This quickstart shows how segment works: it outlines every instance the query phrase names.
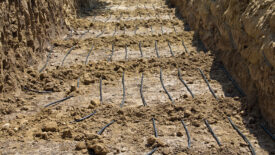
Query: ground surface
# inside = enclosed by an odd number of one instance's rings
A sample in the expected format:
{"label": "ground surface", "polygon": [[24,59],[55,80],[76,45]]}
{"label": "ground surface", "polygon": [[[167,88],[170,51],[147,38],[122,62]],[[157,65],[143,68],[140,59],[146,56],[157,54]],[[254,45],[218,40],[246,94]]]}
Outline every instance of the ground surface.
{"label": "ground surface", "polygon": [[[275,153],[275,145],[258,125],[260,119],[257,113],[253,114],[246,105],[245,97],[240,97],[240,94],[229,79],[211,52],[206,50],[196,34],[190,30],[184,20],[177,16],[173,9],[167,7],[163,1],[151,1],[102,1],[93,10],[82,14],[82,21],[77,28],[73,28],[72,33],[54,42],[54,47],[46,68],[40,73],[30,71],[29,74],[38,80],[26,81],[28,89],[53,91],[53,93],[39,94],[27,91],[18,94],[17,106],[10,113],[8,107],[1,119],[0,128],[0,153],[5,154],[93,154],[93,150],[99,154],[146,154],[157,146],[156,154],[175,154],[179,153],[196,154],[250,154],[249,148],[246,143],[231,126],[227,118],[229,116],[242,132],[249,139],[257,154],[264,154]],[[223,146],[219,146],[204,123],[204,119],[206,118]],[[180,120],[184,120],[191,137],[191,148],[188,150],[187,137]],[[175,104],[170,101],[160,82],[160,69],[162,69],[164,85],[174,100]],[[192,97],[178,77],[178,67],[181,71],[182,77],[196,98]],[[218,99],[214,98],[200,72],[199,68],[203,71]],[[67,96],[74,96],[61,103],[44,108],[46,104],[62,99]],[[147,106],[143,106],[140,91],[142,72],[144,76],[143,83],[143,93]],[[112,120],[116,121],[105,130],[101,136],[97,135],[98,131]],[[95,115],[81,122],[72,122],[89,114],[96,110]],[[125,103],[121,108],[123,94],[122,79],[124,71],[125,95]],[[156,127],[158,131],[158,138],[154,137],[152,118],[155,118]],[[102,77],[102,104],[100,104],[100,77]],[[85,63],[88,53],[93,46],[87,65]],[[73,46],[75,47],[61,64],[64,57]],[[155,49],[155,41],[157,41],[159,58]],[[168,42],[170,42],[174,57],[169,49]],[[143,58],[140,53],[139,42],[143,53]],[[114,53],[110,60],[113,43]],[[42,68],[46,60],[37,67]],[[85,26],[85,22],[90,23],[93,25]],[[127,44],[127,57],[124,49]],[[187,50],[182,45],[183,40]]]}

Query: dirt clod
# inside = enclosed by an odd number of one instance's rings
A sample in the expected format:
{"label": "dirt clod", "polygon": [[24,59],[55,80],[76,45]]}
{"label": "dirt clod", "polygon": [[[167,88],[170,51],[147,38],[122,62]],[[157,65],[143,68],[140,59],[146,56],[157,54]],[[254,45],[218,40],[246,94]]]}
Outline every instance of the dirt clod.
{"label": "dirt clod", "polygon": [[42,128],[42,131],[45,132],[57,132],[58,131],[58,127],[56,122],[48,122],[44,124]]}
{"label": "dirt clod", "polygon": [[91,144],[86,147],[90,150],[92,150],[96,153],[94,154],[101,155],[107,155],[105,154],[109,153],[109,151],[105,145],[101,143],[97,143],[99,144]]}
{"label": "dirt clod", "polygon": [[[271,51],[272,44],[261,45],[259,42],[273,38],[268,35],[259,33],[256,38],[255,47],[250,44],[242,45],[254,41],[249,39],[254,33],[241,39],[237,38],[239,28],[244,35],[258,27],[263,30],[270,25],[265,22],[254,22],[258,26],[249,27],[247,20],[258,7],[249,8],[258,4],[266,3],[257,15],[264,21],[272,17],[267,14],[273,10],[265,1],[227,1],[195,0],[191,2],[180,0],[142,0],[138,1],[116,0],[89,0],[35,1],[29,0],[15,1],[0,1],[0,125],[0,153],[5,154],[73,154],[144,154],[157,147],[155,154],[192,154],[250,154],[249,148],[246,143],[232,127],[228,121],[227,115],[248,138],[258,154],[268,155],[274,152],[275,145],[258,125],[263,122],[259,108],[253,102],[258,101],[240,95],[233,83],[223,71],[218,53],[224,52],[223,58],[233,58],[223,63],[239,70],[227,69],[239,85],[254,89],[264,85],[269,98],[261,98],[266,103],[270,103],[274,87],[272,82],[256,83],[257,79],[273,78],[266,70],[270,69],[266,61],[273,63]],[[206,118],[223,146],[219,146],[203,122]],[[211,87],[219,99],[214,98],[198,69],[203,71]],[[188,8],[171,8],[165,3],[180,2],[176,7],[188,5]],[[186,128],[191,136],[191,148],[188,148]],[[244,79],[255,78],[254,82],[248,81],[240,82],[237,77],[244,77]],[[155,118],[155,126],[159,135],[155,138],[152,118]],[[242,23],[230,30],[231,22]],[[182,18],[178,15],[189,10],[187,17]],[[179,78],[179,69],[188,88]],[[243,64],[242,57],[248,61],[252,60],[249,65]],[[222,24],[221,20],[228,20],[228,25],[218,26]],[[163,84],[160,80],[160,68],[163,74]],[[193,31],[199,24],[203,24],[198,31]],[[101,136],[97,133],[106,126]],[[158,47],[158,58],[155,47],[155,40]],[[46,108],[44,106],[50,103],[57,103]],[[74,96],[66,101],[59,99]],[[211,29],[206,34],[200,30]],[[24,87],[37,91],[26,91]],[[221,47],[216,50],[210,50],[214,47]],[[257,57],[258,51],[264,52]],[[126,76],[122,82],[123,72]],[[107,126],[112,120],[116,122]],[[114,52],[110,60],[113,46]],[[239,11],[243,12],[240,19]],[[185,122],[184,127],[181,120]]]}
{"label": "dirt clod", "polygon": [[72,138],[72,134],[70,130],[66,130],[62,132],[62,138],[64,139],[68,138]]}
{"label": "dirt clod", "polygon": [[78,144],[77,142],[75,149],[78,150],[86,149],[86,145],[85,142],[79,142]]}

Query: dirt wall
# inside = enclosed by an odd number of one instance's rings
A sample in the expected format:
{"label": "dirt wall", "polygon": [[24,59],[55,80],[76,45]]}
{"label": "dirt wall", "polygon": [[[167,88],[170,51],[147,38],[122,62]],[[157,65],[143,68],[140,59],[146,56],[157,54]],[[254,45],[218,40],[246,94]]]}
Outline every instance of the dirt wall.
{"label": "dirt wall", "polygon": [[20,91],[22,86],[20,82],[22,78],[26,78],[24,72],[25,66],[34,66],[41,58],[46,56],[49,51],[51,45],[50,41],[59,37],[70,29],[71,22],[77,15],[77,10],[83,5],[92,3],[91,1],[85,0],[76,0],[72,1],[68,0],[62,0],[58,1],[52,0],[0,0],[0,93],[2,97],[6,93],[11,91],[15,92]]}
{"label": "dirt wall", "polygon": [[170,4],[176,7],[179,12],[189,24],[191,28],[196,30],[207,48],[214,50],[218,59],[222,60],[226,67],[244,90],[246,93],[248,98],[248,102],[252,107],[256,103],[258,103],[262,114],[267,121],[273,126],[275,126],[275,74],[274,70],[275,64],[274,36],[275,32],[275,2],[271,0],[265,0],[261,1],[255,0],[176,0],[170,0]]}

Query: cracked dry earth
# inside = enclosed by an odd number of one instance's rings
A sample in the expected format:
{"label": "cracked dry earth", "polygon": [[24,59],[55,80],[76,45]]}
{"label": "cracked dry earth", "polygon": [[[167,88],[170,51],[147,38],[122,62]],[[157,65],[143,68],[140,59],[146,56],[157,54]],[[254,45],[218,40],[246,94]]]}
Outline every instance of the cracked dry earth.
{"label": "cracked dry earth", "polygon": [[[159,154],[251,154],[251,150],[248,145],[231,125],[228,119],[229,116],[233,122],[248,139],[257,154],[271,154],[275,152],[275,145],[258,125],[261,120],[258,114],[250,111],[245,99],[236,88],[225,73],[220,62],[216,60],[213,52],[206,50],[196,34],[188,28],[188,24],[180,17],[176,16],[175,10],[167,6],[164,1],[124,1],[113,0],[115,1],[101,1],[90,11],[82,12],[81,17],[82,23],[77,23],[70,33],[59,40],[54,41],[52,50],[49,54],[47,65],[41,72],[29,69],[28,73],[36,80],[26,80],[26,86],[28,90],[34,90],[47,91],[38,93],[25,90],[18,95],[17,105],[12,113],[7,112],[1,119],[1,124],[0,150],[1,154],[125,154],[146,154],[150,153]],[[211,134],[205,123],[206,119],[222,145],[220,146]],[[198,68],[203,71],[217,99],[212,94]],[[193,94],[194,98],[179,78],[177,69],[181,70],[181,76]],[[45,107],[48,104],[69,96],[73,96],[66,101]],[[181,120],[183,120],[190,135],[191,145],[188,149],[188,138]],[[160,68],[162,72],[163,83],[171,97],[171,101],[162,86],[160,78]],[[114,123],[107,127],[101,135],[97,133],[114,119]],[[124,73],[125,99],[123,105],[123,88],[122,79]],[[94,115],[82,121],[76,121],[92,113]],[[39,64],[38,68],[41,69],[45,65],[46,59]],[[155,136],[152,119],[154,117],[157,137]],[[144,106],[141,96],[142,91],[147,106]],[[141,92],[141,81],[143,73],[143,87]],[[100,87],[102,91],[102,102],[100,98]]]}

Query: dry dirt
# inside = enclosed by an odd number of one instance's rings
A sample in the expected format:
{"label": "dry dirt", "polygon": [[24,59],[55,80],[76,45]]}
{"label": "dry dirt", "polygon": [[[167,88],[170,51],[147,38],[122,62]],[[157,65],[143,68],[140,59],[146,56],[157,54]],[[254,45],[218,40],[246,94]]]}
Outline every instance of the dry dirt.
{"label": "dry dirt", "polygon": [[[215,55],[210,51],[206,50],[199,38],[188,26],[181,17],[176,14],[174,9],[168,7],[164,1],[133,1],[101,1],[92,11],[88,10],[82,13],[80,18],[71,22],[71,32],[57,40],[52,41],[53,49],[40,63],[25,70],[28,75],[21,82],[27,89],[15,94],[15,98],[4,97],[1,104],[0,143],[0,154],[146,154],[157,147],[155,154],[252,154],[247,144],[231,126],[227,117],[230,117],[244,135],[249,139],[257,154],[275,154],[275,144],[259,125],[262,121],[258,110],[252,109],[246,103],[246,97],[242,97],[223,70],[221,62],[216,61]],[[219,146],[204,123],[205,118],[207,120],[220,141],[223,145]],[[175,105],[171,102],[162,87],[160,80],[160,69],[162,69],[164,85],[173,98]],[[198,69],[203,71],[218,99],[214,98]],[[186,132],[180,120],[184,120],[191,137],[191,147],[188,148]],[[178,77],[178,67],[181,71],[182,78],[194,94],[194,99]],[[148,106],[143,106],[140,91],[142,72],[144,76],[143,83],[143,94]],[[120,107],[123,96],[122,77],[124,71],[125,79],[125,101],[124,106]],[[74,96],[61,103],[47,107],[44,106],[68,96]],[[152,118],[155,118],[155,122],[159,137],[154,136]],[[113,124],[106,128],[102,135],[97,134],[100,130],[114,119]],[[90,114],[95,111],[94,115],[80,122],[75,121]],[[100,101],[100,78],[102,78],[102,105]],[[27,90],[51,91],[46,93],[35,93]],[[155,41],[158,41],[158,58],[155,49]],[[114,47],[113,58],[108,61],[112,52],[112,43]],[[126,44],[128,48],[127,59],[125,59],[125,48]],[[170,42],[174,57],[170,51],[167,42]],[[86,58],[92,47],[87,64],[85,64]],[[46,68],[41,71],[47,60],[47,56],[49,56]],[[143,52],[143,58],[140,53],[139,42]],[[182,45],[183,40],[188,52]]]}
{"label": "dry dirt", "polygon": [[249,106],[254,106],[260,109],[262,115],[269,125],[275,127],[275,77],[275,13],[275,0],[221,0],[217,1],[211,0],[170,0],[170,5],[175,6],[178,13],[182,15],[189,25],[200,37],[207,49],[211,49],[224,64],[246,93]]}

